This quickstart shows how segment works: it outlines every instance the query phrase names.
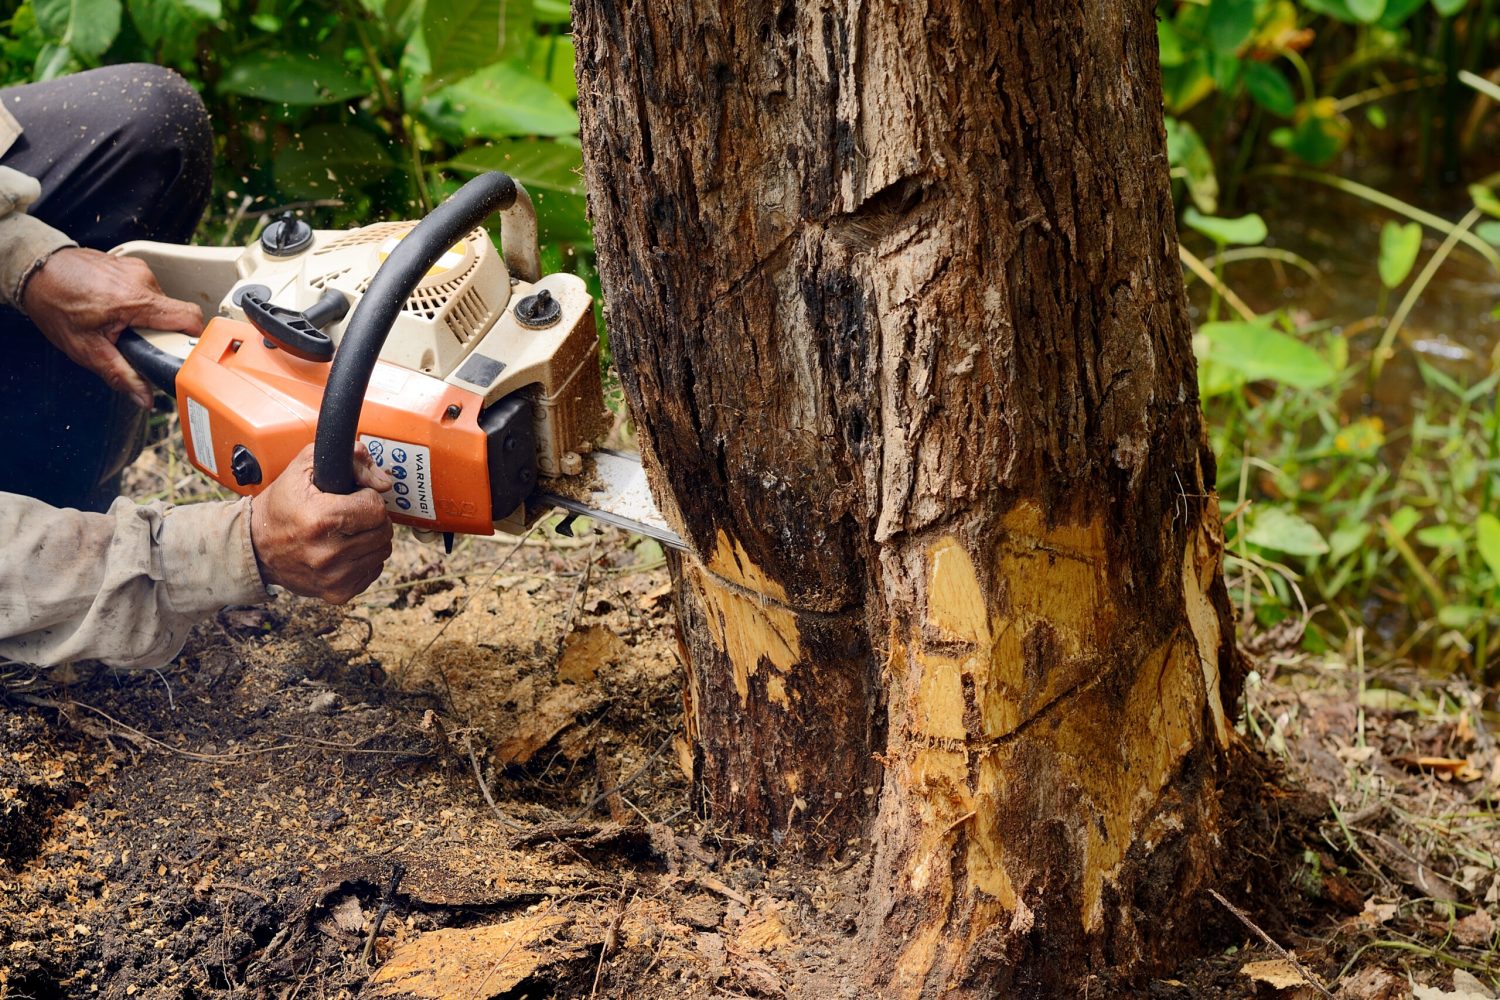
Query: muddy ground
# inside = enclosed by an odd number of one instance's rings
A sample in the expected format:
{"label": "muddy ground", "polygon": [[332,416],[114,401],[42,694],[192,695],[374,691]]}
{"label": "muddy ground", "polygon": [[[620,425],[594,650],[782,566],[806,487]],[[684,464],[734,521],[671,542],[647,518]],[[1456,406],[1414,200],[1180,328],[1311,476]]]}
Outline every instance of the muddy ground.
{"label": "muddy ground", "polygon": [[[454,553],[404,539],[386,574],[360,601],[340,610],[285,596],[263,609],[231,609],[198,629],[183,656],[162,672],[0,670],[0,997],[631,997],[860,997],[859,970],[841,964],[857,908],[863,856],[855,849],[826,867],[805,868],[705,824],[691,792],[680,728],[682,674],[661,549],[614,531],[463,541]],[[1497,984],[1494,918],[1500,911],[1500,764],[1477,695],[1459,681],[1433,681],[1361,654],[1305,658],[1285,635],[1260,637],[1246,712],[1239,870],[1198,957],[1136,991],[1151,997],[1480,997]]]}

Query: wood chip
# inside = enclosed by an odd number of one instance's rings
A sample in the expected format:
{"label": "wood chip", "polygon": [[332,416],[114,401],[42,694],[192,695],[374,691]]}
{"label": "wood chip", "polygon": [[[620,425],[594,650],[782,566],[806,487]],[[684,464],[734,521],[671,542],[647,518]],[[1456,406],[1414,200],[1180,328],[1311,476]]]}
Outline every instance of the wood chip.
{"label": "wood chip", "polygon": [[472,1000],[486,1000],[508,992],[544,966],[573,956],[573,949],[550,944],[552,938],[570,919],[560,914],[541,914],[476,928],[444,929],[427,933],[397,947],[370,980],[373,996],[411,996],[428,1000],[462,997]]}
{"label": "wood chip", "polygon": [[620,663],[629,654],[629,646],[611,630],[602,626],[592,625],[576,629],[566,636],[557,667],[557,676],[560,681],[579,684],[592,682],[600,669]]}
{"label": "wood chip", "polygon": [[1246,963],[1239,972],[1257,982],[1263,983],[1277,989],[1287,989],[1298,986],[1310,985],[1305,977],[1289,960],[1277,958]]}

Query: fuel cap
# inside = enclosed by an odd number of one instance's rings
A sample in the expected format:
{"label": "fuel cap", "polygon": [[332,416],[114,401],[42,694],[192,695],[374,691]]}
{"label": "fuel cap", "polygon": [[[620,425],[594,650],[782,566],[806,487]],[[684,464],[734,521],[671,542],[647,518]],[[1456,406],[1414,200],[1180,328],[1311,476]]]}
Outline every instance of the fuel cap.
{"label": "fuel cap", "polygon": [[275,257],[286,257],[295,256],[306,250],[313,240],[313,231],[309,224],[303,220],[287,214],[271,222],[262,233],[260,239],[261,247],[267,255]]}

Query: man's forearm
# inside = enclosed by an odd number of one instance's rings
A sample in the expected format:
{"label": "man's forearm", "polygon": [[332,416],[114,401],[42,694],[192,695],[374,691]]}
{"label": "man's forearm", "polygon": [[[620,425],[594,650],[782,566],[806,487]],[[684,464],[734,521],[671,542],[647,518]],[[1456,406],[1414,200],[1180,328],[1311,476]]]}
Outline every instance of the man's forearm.
{"label": "man's forearm", "polygon": [[131,667],[161,666],[178,653],[193,623],[225,605],[257,602],[266,598],[250,537],[250,500],[185,506],[137,505],[122,497],[105,515],[58,509],[29,498],[0,493],[0,656],[44,666],[79,659],[98,659],[113,665]]}
{"label": "man's forearm", "polygon": [[8,167],[0,167],[0,303],[19,306],[26,281],[45,260],[59,249],[77,246],[67,235],[26,213],[26,209],[40,196],[40,185],[35,179]]}

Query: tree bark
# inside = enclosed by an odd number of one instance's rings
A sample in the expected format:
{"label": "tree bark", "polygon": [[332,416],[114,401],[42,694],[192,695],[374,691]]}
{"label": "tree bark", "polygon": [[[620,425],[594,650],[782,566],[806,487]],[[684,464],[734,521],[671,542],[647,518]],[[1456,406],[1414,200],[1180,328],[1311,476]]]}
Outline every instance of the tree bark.
{"label": "tree bark", "polygon": [[1015,5],[986,0],[892,3],[574,0],[587,184],[612,347],[659,502],[698,554],[677,567],[678,611],[689,659],[688,728],[709,813],[718,824],[815,856],[868,840],[875,850],[860,937],[873,985],[885,996],[1062,995],[1104,969],[1152,969],[1189,933],[1197,887],[1211,874],[1218,818],[1215,794],[1240,683],[1222,564],[1213,461],[1204,444],[1166,163],[1153,3]]}

